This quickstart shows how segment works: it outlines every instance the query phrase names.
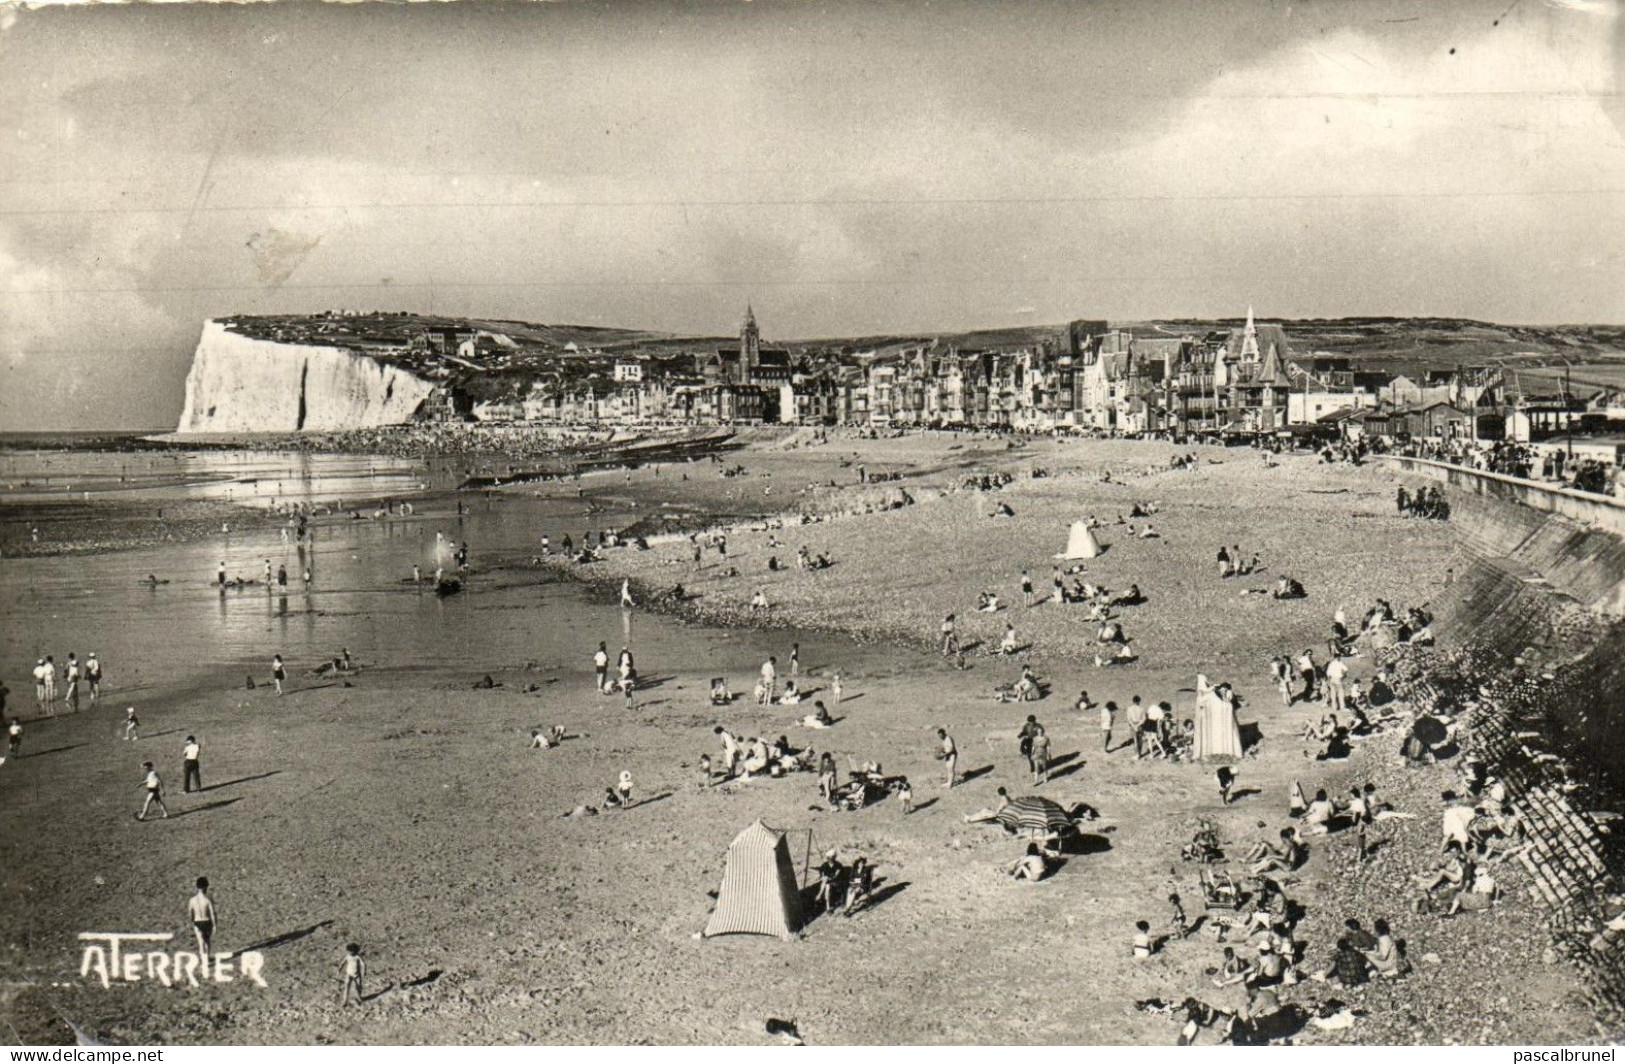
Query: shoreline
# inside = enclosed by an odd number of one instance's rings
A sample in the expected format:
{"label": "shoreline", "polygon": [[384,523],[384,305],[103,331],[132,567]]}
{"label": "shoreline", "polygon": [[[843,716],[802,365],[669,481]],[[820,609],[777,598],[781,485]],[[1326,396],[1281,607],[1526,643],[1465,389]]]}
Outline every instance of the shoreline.
{"label": "shoreline", "polygon": [[[711,552],[697,575],[682,537],[607,551],[605,563],[526,565],[524,548],[485,549],[477,535],[471,592],[445,601],[393,599],[399,623],[459,634],[469,651],[425,672],[368,605],[312,603],[309,625],[353,608],[372,645],[345,634],[367,665],[350,686],[304,681],[310,662],[289,661],[300,688],[273,715],[244,711],[262,696],[199,688],[141,711],[218,743],[244,804],[200,817],[170,843],[98,798],[68,814],[80,837],[112,850],[78,855],[70,839],[44,839],[36,868],[10,870],[15,890],[65,892],[96,919],[118,898],[82,887],[88,867],[189,861],[192,831],[205,831],[231,868],[232,907],[260,936],[310,925],[315,910],[283,899],[313,893],[338,927],[277,954],[277,995],[240,1001],[214,1035],[232,1040],[412,1038],[431,1028],[454,1040],[590,1041],[597,1017],[636,1001],[660,1003],[627,1037],[678,1042],[761,1041],[732,1017],[796,1014],[819,1040],[871,1041],[886,1031],[917,1041],[1172,1042],[1178,1025],[1131,1008],[1147,996],[1217,998],[1205,973],[1220,950],[1209,932],[1169,945],[1147,964],[1129,959],[1125,938],[1135,919],[1164,923],[1170,889],[1201,913],[1194,871],[1177,850],[1200,818],[1214,819],[1235,856],[1285,823],[1289,782],[1333,790],[1369,778],[1416,820],[1382,825],[1374,859],[1358,865],[1346,832],[1316,840],[1291,895],[1304,904],[1305,969],[1322,966],[1344,918],[1386,916],[1410,946],[1413,975],[1348,992],[1304,982],[1288,1001],[1345,1000],[1366,1011],[1349,1032],[1301,1034],[1307,1044],[1570,1041],[1598,1023],[1565,959],[1546,961],[1545,912],[1523,898],[1524,873],[1506,869],[1515,893],[1497,911],[1445,920],[1410,912],[1406,879],[1436,855],[1438,795],[1460,771],[1455,760],[1413,771],[1397,763],[1397,731],[1362,740],[1346,762],[1311,761],[1298,732],[1325,704],[1281,705],[1264,678],[1265,654],[1315,641],[1333,606],[1390,594],[1400,605],[1444,593],[1436,575],[1457,558],[1453,529],[1392,516],[1383,474],[1290,461],[1261,474],[1246,455],[1212,451],[1194,472],[1164,472],[1155,453],[1117,447],[1023,448],[969,459],[1017,476],[997,492],[954,490],[963,464],[946,440],[741,454],[742,475],[724,477],[714,463],[583,481],[584,506],[624,499],[640,514],[677,492],[715,524],[719,505],[858,510],[826,521],[751,518],[728,522],[730,579]],[[753,817],[816,831],[819,845],[872,854],[904,892],[852,926],[819,918],[799,942],[782,948],[729,939],[693,946],[728,840]],[[1101,752],[1096,720],[1071,708],[1080,685],[1098,701],[1144,694],[1186,715],[1195,671],[1236,682],[1263,743],[1238,768],[1246,799],[1221,806],[1209,766],[1135,760],[1131,751]],[[915,779],[932,806],[904,819],[889,801],[855,814],[810,811],[811,777],[698,789],[690,783],[697,751],[716,756],[713,723],[884,762]],[[1106,549],[1085,574],[1115,588],[1139,581],[1149,602],[1123,613],[1141,660],[1129,668],[1091,669],[1093,630],[1080,606],[1010,606],[988,617],[969,612],[977,589],[992,585],[1007,599],[1021,566],[1043,587],[1069,521],[1095,512]],[[994,874],[1015,844],[960,817],[989,802],[996,785],[1099,807],[1092,845],[1049,882],[1028,888]],[[833,731],[796,732],[793,707],[704,704],[709,674],[737,681],[797,637],[811,687],[842,671],[848,695]],[[444,969],[437,986],[382,1002],[361,1029],[328,1017],[311,974],[346,936],[362,941],[396,979]],[[73,750],[39,765],[90,777],[89,795],[124,783],[94,713],[31,723],[30,743]],[[263,835],[264,800],[297,801],[316,787],[356,818],[399,825],[364,837],[323,822],[286,839]],[[632,714],[590,689],[590,648],[600,637],[633,644],[650,683]],[[987,974],[955,966],[966,940],[977,942],[993,971],[1016,986],[1089,985],[1092,993],[1011,1018],[985,996]],[[935,653],[936,624],[946,608],[960,609],[965,638],[988,641],[1009,617],[1032,647],[1018,658],[972,655],[970,672],[956,672]],[[597,817],[590,832],[557,814],[594,795],[625,766],[654,801],[632,816]],[[1033,789],[1013,753],[1022,713],[1037,713],[1068,760],[1049,783]],[[978,780],[940,793],[928,747],[935,726],[950,726]],[[1236,537],[1261,551],[1269,570],[1255,581],[1222,581],[1211,569],[1211,544]],[[995,704],[990,689],[1031,661],[1051,690],[1030,706]],[[189,1042],[195,1008],[172,996],[134,1029]],[[355,874],[316,883],[289,872],[290,852],[344,854]],[[1244,593],[1280,571],[1304,574],[1310,599],[1280,603]],[[17,828],[63,815],[53,790],[18,789]],[[1159,540],[1132,539],[1114,517],[1135,502],[1158,502]],[[580,738],[544,754],[522,751],[525,728],[560,723]],[[798,972],[845,965],[839,987],[808,980],[787,1005],[781,987],[787,962]],[[458,945],[499,926],[513,975]],[[899,481],[857,485],[852,461],[915,467]],[[422,919],[381,923],[381,902],[408,888]],[[833,555],[833,569],[801,574],[792,564],[799,540]],[[672,610],[649,596],[680,581],[706,597]],[[900,1026],[895,1017],[916,995],[925,971],[934,1004]],[[467,862],[478,861],[498,890],[466,897]],[[500,572],[537,573],[573,586],[562,597]],[[108,1023],[101,998],[70,990],[72,1008]],[[359,528],[336,549],[389,543],[386,530]],[[882,492],[912,493],[915,505],[861,512]],[[740,604],[760,584],[777,604],[768,618]],[[278,622],[268,599],[246,613],[252,629]],[[634,580],[637,610],[615,608],[620,579]],[[621,973],[610,981],[589,974],[592,954]],[[611,943],[595,928],[607,923],[639,932]],[[859,927],[868,946],[855,962],[847,926]],[[768,571],[771,537],[789,570]],[[445,799],[404,806],[400,794],[441,795]],[[494,690],[470,689],[483,672],[501,681]],[[1030,949],[1040,927],[1058,949]],[[579,528],[576,516],[530,534]],[[386,574],[402,555],[371,555]],[[37,772],[27,757],[2,771]],[[723,965],[728,979],[694,982]]]}

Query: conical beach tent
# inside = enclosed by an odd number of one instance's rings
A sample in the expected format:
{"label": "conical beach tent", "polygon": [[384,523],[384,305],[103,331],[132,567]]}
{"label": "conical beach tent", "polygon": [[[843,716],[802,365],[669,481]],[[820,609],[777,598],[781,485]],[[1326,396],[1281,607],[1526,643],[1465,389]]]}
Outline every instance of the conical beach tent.
{"label": "conical beach tent", "polygon": [[1055,557],[1065,560],[1088,559],[1097,557],[1101,552],[1100,545],[1084,521],[1078,520],[1071,524],[1068,544],[1065,552]]}
{"label": "conical beach tent", "polygon": [[759,818],[735,838],[727,851],[726,866],[715,909],[704,932],[705,937],[734,933],[771,935],[787,939],[793,937],[802,924],[800,892],[785,833],[765,826]]}

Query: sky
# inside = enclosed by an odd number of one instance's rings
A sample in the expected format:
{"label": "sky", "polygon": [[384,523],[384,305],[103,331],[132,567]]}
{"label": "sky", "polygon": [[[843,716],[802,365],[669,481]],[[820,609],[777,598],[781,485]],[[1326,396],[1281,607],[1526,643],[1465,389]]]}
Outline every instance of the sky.
{"label": "sky", "polygon": [[734,332],[748,300],[769,340],[1105,319],[1237,316],[1252,304],[1261,319],[1370,314],[1456,316],[1511,323],[1625,322],[1625,32],[1618,0],[1360,0],[1356,2],[1025,2],[463,3],[102,6],[0,11],[0,431],[171,427],[181,409],[185,371],[206,317],[371,308],[718,334]]}

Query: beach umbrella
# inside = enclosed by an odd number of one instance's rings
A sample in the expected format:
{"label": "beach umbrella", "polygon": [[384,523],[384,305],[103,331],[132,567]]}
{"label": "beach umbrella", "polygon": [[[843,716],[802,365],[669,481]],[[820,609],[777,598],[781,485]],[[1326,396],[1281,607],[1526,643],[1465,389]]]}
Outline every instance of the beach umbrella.
{"label": "beach umbrella", "polygon": [[995,816],[999,823],[1014,832],[1048,834],[1052,832],[1065,833],[1075,829],[1075,824],[1071,816],[1058,804],[1046,798],[1035,796],[1014,798]]}
{"label": "beach umbrella", "polygon": [[1412,731],[1414,736],[1420,741],[1430,747],[1444,742],[1448,733],[1445,724],[1436,717],[1430,716],[1421,716],[1414,722]]}

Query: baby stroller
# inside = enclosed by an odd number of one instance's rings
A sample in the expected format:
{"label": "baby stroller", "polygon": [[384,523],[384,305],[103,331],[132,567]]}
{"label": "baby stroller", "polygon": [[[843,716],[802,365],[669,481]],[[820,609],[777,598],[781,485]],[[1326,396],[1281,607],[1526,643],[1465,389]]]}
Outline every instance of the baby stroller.
{"label": "baby stroller", "polygon": [[1198,828],[1193,834],[1192,841],[1182,848],[1181,855],[1183,860],[1206,864],[1212,863],[1225,859],[1217,826],[1210,820],[1204,819],[1198,820]]}

